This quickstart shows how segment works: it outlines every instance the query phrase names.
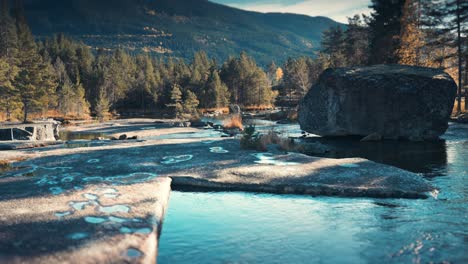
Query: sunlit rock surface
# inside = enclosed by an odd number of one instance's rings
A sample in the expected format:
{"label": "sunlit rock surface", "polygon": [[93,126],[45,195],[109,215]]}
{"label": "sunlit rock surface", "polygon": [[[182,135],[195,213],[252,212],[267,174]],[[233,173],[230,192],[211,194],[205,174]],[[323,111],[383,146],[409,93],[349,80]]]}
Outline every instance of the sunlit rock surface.
{"label": "sunlit rock surface", "polygon": [[[102,178],[102,180],[87,181],[81,173],[71,167],[63,166],[49,167],[42,164],[16,170],[21,174],[0,178],[0,263],[156,263],[157,246],[170,191],[170,179],[152,174],[140,175],[136,174]],[[57,161],[56,165],[67,162],[65,159]]]}
{"label": "sunlit rock surface", "polygon": [[59,130],[59,123],[55,121],[49,121],[45,122],[37,122],[29,124],[0,124],[0,141],[55,141],[58,136]]}
{"label": "sunlit rock surface", "polygon": [[302,129],[310,133],[325,136],[341,136],[356,135],[364,137],[374,133],[389,139],[404,139],[417,140],[436,139],[445,132],[448,127],[448,121],[452,110],[456,92],[456,84],[450,76],[441,70],[429,68],[398,65],[377,65],[366,67],[328,69],[321,76],[317,84],[313,86],[300,104],[298,119]]}
{"label": "sunlit rock surface", "polygon": [[[146,181],[159,177],[171,177],[173,181],[172,185],[173,189],[193,189],[239,191],[318,195],[344,196],[424,198],[435,189],[420,175],[394,167],[377,163],[363,159],[332,159],[312,157],[300,154],[275,151],[263,153],[241,150],[237,139],[227,139],[213,136],[205,130],[193,130],[193,128],[173,128],[141,129],[155,124],[149,121],[140,123],[119,121],[119,125],[102,125],[97,131],[107,130],[111,133],[120,133],[124,131],[129,135],[143,131],[149,136],[137,141],[110,141],[94,145],[79,145],[72,147],[54,146],[37,152],[27,151],[7,151],[1,153],[12,156],[22,156],[28,160],[12,164],[17,168],[5,174],[13,176],[33,176],[39,185],[58,195],[64,192],[56,182],[81,185],[106,183],[128,184],[137,181]],[[54,175],[69,171],[66,178],[58,178]],[[53,174],[43,168],[56,167],[57,173]],[[184,138],[187,131],[193,132],[190,138]],[[81,131],[86,131],[86,127],[80,127]],[[157,132],[162,136],[154,136]]]}

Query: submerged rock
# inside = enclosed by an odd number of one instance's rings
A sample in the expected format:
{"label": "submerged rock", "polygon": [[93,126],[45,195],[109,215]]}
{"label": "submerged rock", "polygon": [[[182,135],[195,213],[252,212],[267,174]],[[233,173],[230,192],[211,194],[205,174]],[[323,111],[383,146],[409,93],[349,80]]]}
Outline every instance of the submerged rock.
{"label": "submerged rock", "polygon": [[456,90],[456,84],[450,76],[441,70],[429,68],[395,65],[376,65],[368,67],[328,69],[321,75],[317,84],[312,87],[301,103],[299,109],[299,123],[304,131],[323,136],[347,136],[352,135],[367,136],[373,133],[379,134],[386,139],[406,139],[415,140],[436,139],[445,132],[448,127],[448,120],[453,107]]}
{"label": "submerged rock", "polygon": [[373,133],[365,137],[360,140],[361,142],[365,142],[380,141],[382,140],[382,136],[379,134],[377,133]]}

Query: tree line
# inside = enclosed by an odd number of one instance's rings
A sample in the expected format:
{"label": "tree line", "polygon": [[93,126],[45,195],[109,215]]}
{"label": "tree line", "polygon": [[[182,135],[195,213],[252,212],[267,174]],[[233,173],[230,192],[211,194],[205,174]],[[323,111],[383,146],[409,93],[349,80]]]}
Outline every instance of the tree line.
{"label": "tree line", "polygon": [[210,59],[204,51],[197,52],[189,63],[179,58],[157,58],[144,54],[132,54],[120,48],[113,51],[103,50],[95,50],[62,34],[42,40],[35,40],[29,28],[21,8],[13,8],[12,13],[7,6],[7,1],[3,1],[0,17],[0,110],[4,112],[7,119],[17,118],[21,114],[22,121],[26,121],[31,113],[46,113],[51,110],[64,116],[74,116],[81,117],[92,114],[100,118],[106,117],[111,112],[129,111],[152,112],[160,110],[166,110],[178,117],[197,117],[199,108],[210,109],[222,108],[234,103],[247,107],[256,106],[270,107],[274,102],[275,93],[269,83],[267,75],[256,63],[254,59],[243,52],[237,57],[230,57],[221,65],[214,59]]}
{"label": "tree line", "polygon": [[322,50],[317,58],[325,60],[325,64],[331,67],[382,64],[398,64],[431,67],[443,69],[455,79],[458,85],[458,113],[461,109],[462,87],[468,86],[468,1],[458,0],[372,0],[371,7],[373,11],[370,16],[357,15],[349,19],[348,27],[344,30],[340,27],[332,28],[324,33],[322,43]]}
{"label": "tree line", "polygon": [[451,74],[459,83],[458,100],[461,100],[461,87],[467,83],[467,32],[468,2],[459,0],[372,0],[371,7],[373,11],[370,16],[359,15],[349,18],[347,27],[333,27],[323,33],[320,52],[307,57],[289,58],[279,66],[272,62],[263,69],[254,59],[244,52],[236,57],[230,57],[221,64],[202,51],[195,53],[190,61],[172,57],[158,58],[143,54],[133,54],[121,48],[113,50],[96,50],[61,34],[41,40],[35,40],[20,8],[8,9],[8,1],[3,0],[0,13],[0,109],[8,119],[21,117],[26,122],[30,113],[45,113],[52,110],[64,116],[85,116],[91,114],[103,119],[111,112],[137,111],[141,113],[165,111],[181,118],[197,117],[200,109],[215,109],[225,107],[232,103],[247,107],[268,107],[274,104],[295,106],[317,80],[322,71],[328,68],[393,63],[442,68]]}

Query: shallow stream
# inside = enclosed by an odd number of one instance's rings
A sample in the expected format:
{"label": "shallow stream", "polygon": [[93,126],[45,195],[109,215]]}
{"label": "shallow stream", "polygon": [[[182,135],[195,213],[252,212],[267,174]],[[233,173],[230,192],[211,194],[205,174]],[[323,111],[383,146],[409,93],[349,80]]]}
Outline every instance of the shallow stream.
{"label": "shallow stream", "polygon": [[418,172],[440,189],[439,197],[422,200],[318,197],[273,195],[265,194],[172,192],[160,242],[158,262],[164,263],[375,263],[468,263],[468,195],[468,125],[451,124],[442,141],[432,144],[401,143],[397,146],[390,143],[384,143],[364,148],[351,148],[352,143],[339,142],[348,150],[329,155],[338,156],[360,156]]}

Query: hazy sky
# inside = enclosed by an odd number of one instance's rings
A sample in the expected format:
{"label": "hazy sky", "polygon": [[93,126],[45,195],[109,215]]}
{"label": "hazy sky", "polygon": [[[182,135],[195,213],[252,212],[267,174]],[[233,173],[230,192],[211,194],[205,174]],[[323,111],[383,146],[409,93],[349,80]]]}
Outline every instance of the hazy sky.
{"label": "hazy sky", "polygon": [[354,15],[363,13],[368,14],[369,10],[368,5],[370,4],[370,0],[210,0],[210,1],[219,3],[242,9],[261,12],[282,12],[302,14],[313,16],[326,16],[340,22],[347,22],[346,18]]}

